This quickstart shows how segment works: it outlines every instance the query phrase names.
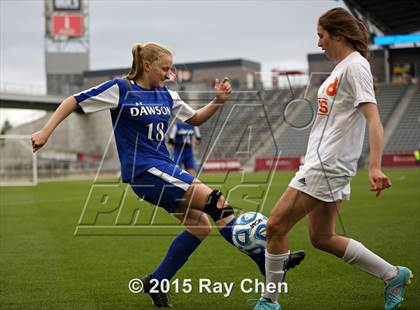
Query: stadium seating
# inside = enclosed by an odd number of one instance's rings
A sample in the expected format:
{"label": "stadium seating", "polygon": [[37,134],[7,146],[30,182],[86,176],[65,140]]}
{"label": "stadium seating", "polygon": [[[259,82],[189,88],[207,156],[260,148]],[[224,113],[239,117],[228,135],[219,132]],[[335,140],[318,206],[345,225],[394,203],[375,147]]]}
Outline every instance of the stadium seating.
{"label": "stadium seating", "polygon": [[[201,126],[202,140],[202,145],[198,151],[198,158],[224,158],[233,157],[240,158],[243,163],[254,155],[256,150],[266,144],[275,145],[272,136],[272,131],[283,122],[283,112],[286,103],[292,99],[292,93],[288,90],[276,89],[272,90],[259,92],[244,92],[235,94],[233,98],[214,116],[206,123]],[[297,89],[295,93],[300,94],[304,89]]]}
{"label": "stadium seating", "polygon": [[[382,123],[384,127],[385,127],[395,107],[399,102],[401,98],[406,90],[408,86],[407,84],[388,84],[382,83],[384,84],[380,84],[376,92],[376,98],[378,103],[378,107]],[[366,129],[363,149],[363,153],[367,153],[369,148],[369,142],[367,129]]]}
{"label": "stadium seating", "polygon": [[388,144],[385,148],[384,153],[401,153],[408,152],[410,153],[419,148],[420,148],[420,90],[418,90],[412,98],[408,107],[398,126],[394,132]]}
{"label": "stadium seating", "polygon": [[[289,89],[275,89],[269,90],[234,92],[230,100],[209,120],[200,127],[202,140],[201,145],[196,148],[196,157],[199,163],[206,159],[240,158],[242,165],[253,167],[255,157],[284,156],[301,156],[305,154],[311,125],[304,128],[295,128],[286,122],[284,116],[286,105],[294,99],[303,97],[305,88],[301,87],[293,90],[293,95]],[[38,163],[40,176],[53,176],[49,171],[57,171],[58,175],[80,171],[86,171],[89,164],[89,171],[96,171],[99,161],[90,162],[76,163],[69,166],[68,162],[60,162],[60,166],[48,167],[43,164],[50,161],[43,158],[43,151],[55,151],[63,153],[98,153],[100,158],[104,150],[98,146],[106,146],[112,131],[108,116],[103,114],[87,115],[74,115],[62,126],[58,130],[45,149],[39,153],[39,159]],[[385,148],[384,153],[410,153],[419,147],[420,125],[420,90],[417,90],[408,107]],[[377,92],[378,105],[382,121],[385,128],[388,121],[407,89],[407,85],[389,84],[381,84]],[[306,102],[293,106],[287,114],[293,116],[288,121],[300,127],[309,121],[316,110],[316,86],[305,94],[311,105],[311,110]],[[208,103],[214,96],[214,92],[190,93],[186,92],[183,97],[185,101],[197,108]],[[90,143],[86,144],[84,140],[80,139],[68,141],[68,132],[86,131],[85,125],[91,128],[102,128],[93,132],[88,140],[92,142],[93,136],[98,142],[94,144]],[[103,171],[118,171],[118,162],[114,142],[101,167]],[[43,119],[11,129],[10,134],[19,134],[33,131],[33,128],[40,128],[40,123],[46,120]],[[366,132],[363,154],[368,155],[368,136]],[[5,154],[13,154],[13,149],[7,150],[3,147],[1,151]]]}
{"label": "stadium seating", "polygon": [[[308,92],[310,96],[306,98],[311,105],[310,107],[304,102],[297,103],[300,106],[295,106],[296,109],[301,108],[296,117],[289,120],[289,118],[284,130],[280,135],[276,136],[276,141],[278,150],[276,150],[276,146],[272,146],[265,151],[261,156],[274,156],[278,153],[282,156],[301,156],[305,154],[306,148],[311,126],[303,126],[309,122],[316,110],[316,92]],[[282,119],[284,123],[284,118],[282,114]],[[291,113],[287,113],[288,116]]]}
{"label": "stadium seating", "polygon": [[[311,126],[305,126],[316,111],[316,89],[307,90],[307,98],[311,106],[301,102],[292,113],[293,117],[288,121],[296,125],[285,124],[284,111],[286,104],[295,98],[303,97],[303,87],[295,90],[294,98],[288,89],[278,89],[256,92],[241,92],[234,94],[233,98],[206,123],[201,126],[202,144],[197,150],[197,157],[199,161],[205,158],[240,158],[243,164],[257,155],[262,157],[279,155],[284,156],[304,156]],[[420,135],[418,118],[420,114],[420,92],[417,92],[411,102],[409,109],[384,152],[411,152],[419,142],[415,139]],[[406,84],[380,84],[376,95],[382,123],[386,126],[388,120],[407,88]],[[368,152],[368,136],[366,131],[363,154]],[[209,98],[205,97],[200,103],[204,105]],[[285,128],[279,130],[280,125]]]}

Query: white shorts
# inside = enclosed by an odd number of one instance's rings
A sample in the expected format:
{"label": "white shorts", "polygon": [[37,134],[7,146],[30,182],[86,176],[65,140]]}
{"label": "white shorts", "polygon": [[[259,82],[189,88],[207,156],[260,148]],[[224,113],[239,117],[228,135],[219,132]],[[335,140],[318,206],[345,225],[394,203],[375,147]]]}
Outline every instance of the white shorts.
{"label": "white shorts", "polygon": [[324,202],[332,202],[340,200],[349,200],[350,196],[350,186],[351,176],[329,176],[325,172],[309,169],[302,169],[302,165],[301,168],[296,174],[289,184],[289,187],[296,189]]}

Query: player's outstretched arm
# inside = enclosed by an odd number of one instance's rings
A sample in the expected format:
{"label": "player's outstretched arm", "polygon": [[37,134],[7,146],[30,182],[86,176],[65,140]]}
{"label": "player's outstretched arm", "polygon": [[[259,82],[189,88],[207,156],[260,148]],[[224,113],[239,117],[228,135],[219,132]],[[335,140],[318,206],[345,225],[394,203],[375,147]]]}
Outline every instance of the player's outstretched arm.
{"label": "player's outstretched arm", "polygon": [[193,117],[192,117],[186,121],[189,124],[196,126],[198,126],[202,124],[206,121],[217,111],[219,107],[223,104],[230,98],[232,91],[231,85],[228,78],[224,77],[223,81],[215,80],[215,89],[216,95],[214,99],[205,106],[198,110],[196,112]]}
{"label": "player's outstretched arm", "polygon": [[31,138],[33,151],[34,153],[47,143],[49,137],[57,126],[69,115],[76,110],[77,106],[78,106],[76,100],[72,95],[63,101],[55,111],[42,129],[32,134]]}
{"label": "player's outstretched arm", "polygon": [[390,187],[391,183],[390,179],[382,172],[381,167],[381,162],[384,140],[384,131],[376,104],[370,103],[363,103],[360,108],[367,121],[369,132],[370,157],[369,170],[369,180],[371,184],[371,191],[375,191],[377,192],[376,196],[378,196],[382,190]]}

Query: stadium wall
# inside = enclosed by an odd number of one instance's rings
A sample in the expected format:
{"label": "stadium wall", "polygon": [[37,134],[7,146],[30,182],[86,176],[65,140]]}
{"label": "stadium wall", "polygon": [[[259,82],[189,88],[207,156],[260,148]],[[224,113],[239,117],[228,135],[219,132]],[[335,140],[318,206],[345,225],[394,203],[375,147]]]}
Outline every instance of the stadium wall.
{"label": "stadium wall", "polygon": [[[309,73],[324,72],[331,72],[337,64],[327,59],[327,57],[322,53],[315,53],[313,54],[308,54],[307,58],[308,58]],[[369,60],[372,69],[372,73],[380,82],[385,81],[385,59],[384,50],[373,50],[369,51],[370,55]],[[325,77],[319,77],[323,79]]]}
{"label": "stadium wall", "polygon": [[[242,59],[232,59],[234,60],[211,61],[206,62],[184,63],[178,63],[174,65],[178,72],[185,72],[179,77],[178,84],[184,85],[188,88],[188,84],[199,84],[207,89],[213,89],[214,79],[229,76],[233,87],[240,90],[247,89],[255,89],[260,83],[259,77],[255,78],[255,73],[261,71],[261,66],[259,63]],[[82,89],[87,89],[111,79],[123,76],[128,73],[129,67],[105,70],[85,71],[83,75],[83,84]],[[252,83],[249,85],[250,74],[252,77]]]}
{"label": "stadium wall", "polygon": [[[400,80],[399,77],[398,68],[402,66],[407,66],[411,67],[411,73],[410,71],[407,78],[420,79],[420,47],[412,47],[410,48],[393,48],[389,49],[389,57],[388,61],[390,69],[390,80],[396,82],[406,82],[406,80]],[[386,81],[386,62],[384,49],[369,50],[369,63],[370,61],[373,76],[377,78],[380,83]],[[320,72],[330,72],[335,67],[336,63],[329,61],[323,53],[316,53],[314,54],[308,54],[309,73]]]}

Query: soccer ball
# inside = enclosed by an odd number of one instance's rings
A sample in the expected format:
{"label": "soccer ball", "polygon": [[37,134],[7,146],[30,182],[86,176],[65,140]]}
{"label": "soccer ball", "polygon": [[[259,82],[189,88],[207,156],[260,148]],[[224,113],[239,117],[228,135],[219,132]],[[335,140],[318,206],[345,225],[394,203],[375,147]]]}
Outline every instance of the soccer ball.
{"label": "soccer ball", "polygon": [[267,217],[257,212],[248,212],[239,216],[233,228],[232,233],[232,238],[233,242],[238,249],[248,254],[258,254],[264,251],[266,246],[266,235]]}

